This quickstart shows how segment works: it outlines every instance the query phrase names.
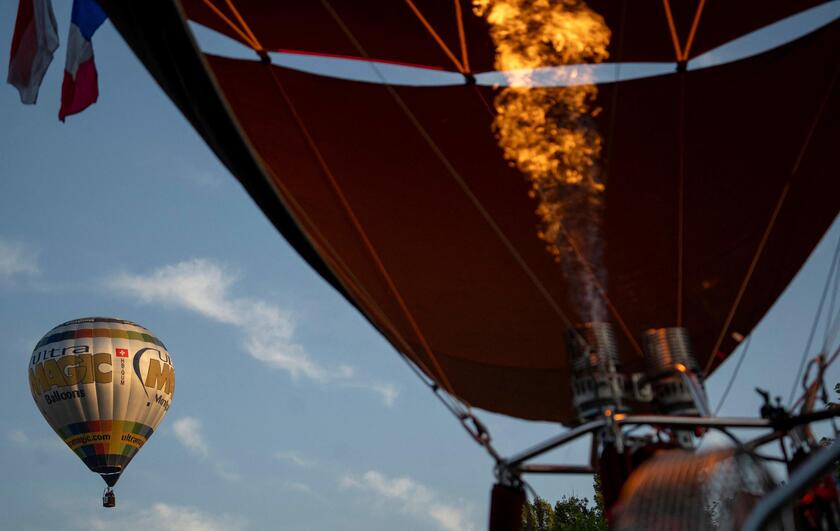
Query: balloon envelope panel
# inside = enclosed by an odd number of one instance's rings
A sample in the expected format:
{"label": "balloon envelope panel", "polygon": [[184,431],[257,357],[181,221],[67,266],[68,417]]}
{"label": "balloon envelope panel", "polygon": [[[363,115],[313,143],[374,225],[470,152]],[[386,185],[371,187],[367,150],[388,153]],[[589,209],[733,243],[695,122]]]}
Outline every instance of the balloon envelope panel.
{"label": "balloon envelope panel", "polygon": [[171,405],[175,382],[172,361],[163,343],[144,327],[119,319],[95,317],[69,321],[50,330],[37,344],[29,361],[28,372],[31,391],[37,406],[53,429],[93,472],[100,473],[109,485],[113,485],[127,465],[152,434]]}
{"label": "balloon envelope panel", "polygon": [[[161,86],[288,241],[314,269],[344,295],[401,353],[470,406],[527,419],[576,423],[564,333],[571,325],[596,319],[575,294],[582,283],[547,252],[538,213],[548,207],[529,194],[529,141],[517,150],[498,141],[499,104],[513,101],[503,87],[476,86],[467,75],[462,86],[390,86],[295,70],[277,62],[212,55],[197,48],[187,20],[240,39],[219,11],[198,0],[164,3],[99,0],[113,22]],[[836,47],[840,26],[829,1],[761,2],[684,2],[587,0],[613,33],[607,49],[610,65],[671,64],[673,73],[599,85],[587,134],[601,134],[600,165],[606,182],[599,215],[575,216],[581,227],[600,227],[602,239],[589,246],[604,263],[594,269],[609,299],[625,371],[645,370],[637,337],[647,329],[680,325],[690,331],[695,354],[708,376],[727,358],[778,298],[838,214],[840,134]],[[371,60],[431,68],[430,78],[453,73],[458,53],[479,82],[483,73],[498,74],[498,52],[511,47],[494,41],[490,20],[475,13],[471,0],[395,2],[364,0],[320,2],[239,0],[236,10],[266,50],[366,64]],[[779,25],[802,29],[806,9],[819,4],[820,24],[790,40],[780,39]],[[694,36],[685,72],[677,68],[673,36]],[[606,62],[575,61],[550,52],[536,62],[540,68],[577,64],[605,68]],[[549,117],[556,125],[572,115],[535,107],[523,116]],[[587,253],[565,250],[570,263],[588,269]],[[546,154],[564,142],[545,138]],[[745,42],[757,43],[766,40],[746,55]],[[738,57],[721,53],[738,47]]]}

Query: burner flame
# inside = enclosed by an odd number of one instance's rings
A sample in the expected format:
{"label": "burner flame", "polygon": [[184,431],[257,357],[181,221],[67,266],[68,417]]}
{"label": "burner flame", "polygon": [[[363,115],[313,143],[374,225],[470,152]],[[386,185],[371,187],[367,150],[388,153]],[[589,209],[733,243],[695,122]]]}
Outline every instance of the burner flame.
{"label": "burner flame", "polygon": [[516,86],[503,89],[496,96],[494,129],[506,159],[527,176],[531,184],[530,195],[538,200],[536,212],[542,224],[538,232],[572,284],[582,321],[603,321],[608,316],[600,287],[606,286],[601,229],[605,184],[599,161],[602,149],[602,139],[596,128],[595,118],[601,110],[596,104],[597,86],[590,84],[561,88],[529,87],[530,69],[561,64],[599,63],[605,60],[611,34],[602,17],[590,9],[580,0],[474,0],[474,12],[488,21],[496,48],[496,69],[507,72]]}

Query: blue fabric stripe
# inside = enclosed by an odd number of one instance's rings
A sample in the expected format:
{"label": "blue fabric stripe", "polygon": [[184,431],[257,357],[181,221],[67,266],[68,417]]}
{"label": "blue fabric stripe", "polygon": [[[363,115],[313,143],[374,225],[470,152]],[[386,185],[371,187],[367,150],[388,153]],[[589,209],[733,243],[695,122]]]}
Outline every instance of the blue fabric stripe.
{"label": "blue fabric stripe", "polygon": [[86,40],[90,41],[94,33],[108,17],[95,0],[74,0],[72,8],[71,22],[79,28],[82,35]]}

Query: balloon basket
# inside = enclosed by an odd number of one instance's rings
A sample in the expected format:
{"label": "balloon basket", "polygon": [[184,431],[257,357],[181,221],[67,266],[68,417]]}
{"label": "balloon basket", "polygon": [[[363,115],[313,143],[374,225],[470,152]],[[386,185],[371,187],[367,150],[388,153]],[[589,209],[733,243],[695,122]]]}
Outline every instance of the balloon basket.
{"label": "balloon basket", "polygon": [[102,499],[103,507],[110,508],[115,507],[116,503],[115,499],[115,495],[111,487],[107,487],[104,492]]}

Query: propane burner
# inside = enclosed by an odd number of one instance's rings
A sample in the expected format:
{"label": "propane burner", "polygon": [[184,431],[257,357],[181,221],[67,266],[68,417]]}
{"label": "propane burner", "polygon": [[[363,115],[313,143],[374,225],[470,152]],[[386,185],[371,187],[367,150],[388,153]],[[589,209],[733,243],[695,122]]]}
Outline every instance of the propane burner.
{"label": "propane burner", "polygon": [[600,415],[607,409],[617,412],[625,412],[625,375],[621,373],[621,365],[612,326],[605,322],[589,322],[569,331],[567,338],[567,347],[572,375],[573,404],[581,420],[588,420]]}
{"label": "propane burner", "polygon": [[648,378],[652,385],[655,398],[661,407],[663,413],[676,415],[695,416],[708,416],[707,401],[698,363],[692,353],[689,338],[686,329],[678,327],[650,329],[644,333],[643,338]]}

